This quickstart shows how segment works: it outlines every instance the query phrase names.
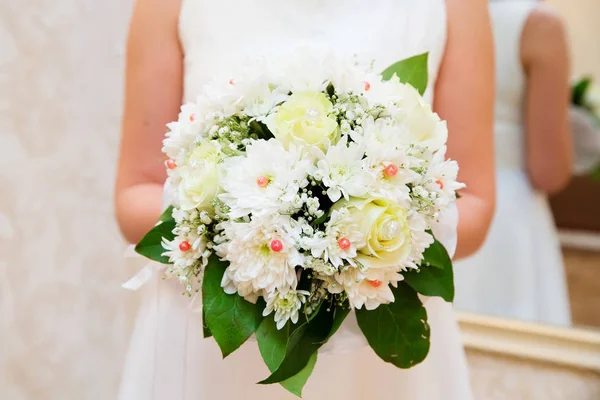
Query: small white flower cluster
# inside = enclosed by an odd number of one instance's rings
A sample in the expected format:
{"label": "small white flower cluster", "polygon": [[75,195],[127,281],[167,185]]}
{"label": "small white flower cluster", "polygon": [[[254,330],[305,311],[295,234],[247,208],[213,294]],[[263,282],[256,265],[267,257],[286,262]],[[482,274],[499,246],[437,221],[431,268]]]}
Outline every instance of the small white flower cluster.
{"label": "small white flower cluster", "polygon": [[195,209],[188,211],[174,207],[173,214],[176,224],[176,226],[173,231],[175,238],[171,241],[163,239],[163,247],[167,250],[163,255],[168,256],[173,263],[168,270],[169,274],[177,276],[186,286],[187,292],[198,291],[199,289],[196,284],[200,282],[202,269],[205,267],[211,252],[207,234],[212,220],[207,211],[200,211]]}
{"label": "small white flower cluster", "polygon": [[322,301],[349,302],[351,307],[372,309],[395,300],[391,288],[403,279],[402,272],[419,266],[425,249],[435,240],[428,232],[433,221],[456,199],[458,165],[445,159],[446,126],[412,86],[403,84],[395,77],[387,81],[365,69],[328,55],[316,60],[314,53],[286,57],[279,63],[258,63],[232,79],[208,86],[197,102],[183,106],[178,121],[170,124],[163,148],[167,155],[168,185],[176,195],[173,215],[176,221],[175,240],[164,242],[165,253],[173,264],[171,269],[191,290],[212,253],[229,263],[221,284],[226,293],[236,293],[254,303],[260,296],[266,300],[265,316],[273,312],[279,329],[288,321],[297,322],[302,309],[309,314]]}

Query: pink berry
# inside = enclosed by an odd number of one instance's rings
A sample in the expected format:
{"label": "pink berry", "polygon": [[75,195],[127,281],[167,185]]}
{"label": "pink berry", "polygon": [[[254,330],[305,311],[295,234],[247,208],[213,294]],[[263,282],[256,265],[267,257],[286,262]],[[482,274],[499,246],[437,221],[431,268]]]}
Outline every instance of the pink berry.
{"label": "pink berry", "polygon": [[191,248],[191,246],[189,242],[187,241],[183,241],[179,244],[179,248],[182,252],[186,252],[190,250]]}
{"label": "pink berry", "polygon": [[343,237],[338,240],[338,244],[339,246],[342,250],[346,250],[350,248],[351,247],[351,243],[350,240],[344,237]]}
{"label": "pink berry", "polygon": [[195,113],[191,113],[193,114],[190,114],[189,118],[190,122],[194,122],[196,118],[196,114]]}
{"label": "pink berry", "polygon": [[364,89],[365,91],[369,91],[371,87],[370,83],[366,81],[364,83]]}
{"label": "pink berry", "polygon": [[269,182],[269,178],[266,176],[259,176],[256,180],[257,185],[262,188],[264,188],[268,186]]}
{"label": "pink berry", "polygon": [[279,252],[283,250],[283,245],[281,241],[276,239],[274,240],[272,240],[270,246],[272,251],[277,252]]}
{"label": "pink berry", "polygon": [[231,78],[228,83],[230,84],[228,85],[233,85],[231,86],[235,85],[235,79],[233,78]]}
{"label": "pink berry", "polygon": [[176,162],[174,160],[170,159],[169,159],[165,161],[165,164],[167,168],[172,170],[176,168],[177,166]]}
{"label": "pink berry", "polygon": [[385,169],[384,172],[386,176],[391,177],[395,176],[398,172],[398,168],[397,166],[393,164],[389,164]]}
{"label": "pink berry", "polygon": [[368,280],[368,282],[372,287],[377,288],[381,286],[382,284],[383,283],[379,280]]}

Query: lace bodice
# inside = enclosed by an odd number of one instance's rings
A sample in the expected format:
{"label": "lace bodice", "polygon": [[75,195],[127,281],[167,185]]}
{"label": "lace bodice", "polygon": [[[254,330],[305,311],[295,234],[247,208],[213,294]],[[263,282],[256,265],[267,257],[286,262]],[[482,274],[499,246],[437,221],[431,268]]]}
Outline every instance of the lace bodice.
{"label": "lace bodice", "polygon": [[180,19],[180,35],[185,57],[185,89],[184,100],[192,101],[208,79],[221,76],[226,79],[239,64],[251,57],[275,54],[300,46],[326,46],[346,57],[358,57],[360,61],[373,62],[375,71],[380,71],[392,63],[420,53],[429,52],[429,89],[426,96],[431,102],[435,82],[444,51],[446,36],[445,0],[379,0],[370,2],[361,0],[306,0],[302,1],[260,0],[243,1],[239,0],[183,0]]}

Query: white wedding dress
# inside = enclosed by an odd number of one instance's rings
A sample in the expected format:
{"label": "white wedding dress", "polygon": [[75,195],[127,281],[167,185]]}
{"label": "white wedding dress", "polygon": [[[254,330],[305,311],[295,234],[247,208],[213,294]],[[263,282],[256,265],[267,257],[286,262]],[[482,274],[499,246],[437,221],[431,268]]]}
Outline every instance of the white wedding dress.
{"label": "white wedding dress", "polygon": [[[180,35],[185,54],[185,101],[193,100],[205,82],[215,76],[226,76],[248,56],[274,54],[301,45],[329,46],[345,56],[357,56],[373,61],[378,71],[398,60],[425,52],[430,52],[429,87],[433,87],[444,52],[446,37],[446,16],[444,0],[380,0],[375,3],[362,0],[252,0],[223,0],[217,1],[183,0],[180,18]],[[161,280],[158,264],[150,264],[129,285],[134,287],[141,286],[143,297],[124,371],[119,400],[189,400],[238,399],[275,400],[296,398],[278,385],[263,386],[255,384],[269,375],[255,343],[251,340],[224,361],[213,339],[203,339],[201,314],[190,310],[190,299],[181,295],[182,290],[177,282]],[[471,400],[471,395],[466,363],[452,306],[437,297],[425,300],[431,328],[431,349],[427,360],[411,370],[401,370],[380,360],[368,346],[358,328],[353,313],[349,316],[338,333],[320,354],[316,367],[304,390],[303,398],[311,400],[385,400],[389,399],[434,400]],[[450,212],[442,225],[434,231],[452,253],[456,242],[456,212]],[[427,99],[432,100],[433,92],[428,90]]]}
{"label": "white wedding dress", "polygon": [[520,59],[520,41],[523,28],[537,1],[500,1],[489,4],[495,37],[496,55],[496,95],[495,128],[497,179],[496,213],[490,232],[482,249],[472,257],[454,264],[456,291],[455,305],[457,309],[523,320],[564,325],[571,325],[570,312],[564,267],[558,234],[546,195],[532,188],[526,169],[526,149],[523,113],[526,78]]}

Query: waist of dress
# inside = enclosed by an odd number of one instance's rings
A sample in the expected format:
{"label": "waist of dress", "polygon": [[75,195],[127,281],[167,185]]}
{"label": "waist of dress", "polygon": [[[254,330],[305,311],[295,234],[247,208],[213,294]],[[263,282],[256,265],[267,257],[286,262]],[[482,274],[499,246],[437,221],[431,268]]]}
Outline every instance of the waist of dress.
{"label": "waist of dress", "polygon": [[524,134],[521,127],[510,124],[500,124],[495,127],[495,134],[494,138],[495,146],[495,163],[497,168],[510,169],[519,169],[524,170],[526,167],[526,160],[525,141]]}

